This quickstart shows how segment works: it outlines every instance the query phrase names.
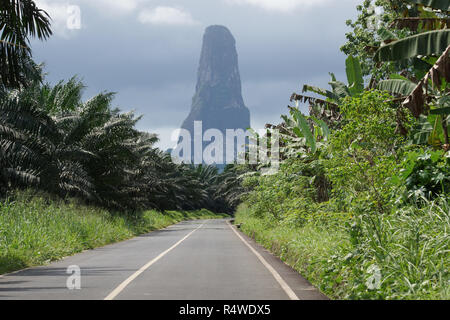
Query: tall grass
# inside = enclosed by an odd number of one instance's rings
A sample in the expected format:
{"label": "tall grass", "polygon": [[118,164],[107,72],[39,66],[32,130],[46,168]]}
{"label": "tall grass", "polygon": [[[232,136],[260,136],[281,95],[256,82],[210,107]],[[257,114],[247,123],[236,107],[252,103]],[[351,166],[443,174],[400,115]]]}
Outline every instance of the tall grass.
{"label": "tall grass", "polygon": [[47,195],[37,195],[26,191],[26,193],[19,193],[8,199],[0,202],[0,274],[27,267],[44,264],[81,251],[128,239],[134,236],[167,226],[183,220],[215,218],[224,216],[214,214],[206,210],[191,212],[168,212],[164,214],[156,211],[147,211],[142,213],[128,214],[111,213],[103,209],[82,205],[73,200],[66,201],[54,199]]}
{"label": "tall grass", "polygon": [[388,215],[367,214],[354,217],[347,225],[320,225],[309,223],[303,226],[294,226],[289,224],[275,223],[273,219],[263,219],[252,216],[252,209],[241,205],[236,216],[237,223],[242,223],[242,230],[254,238],[300,272],[322,291],[332,298],[339,299],[450,299],[450,253],[449,249],[450,211],[448,200],[444,198],[418,206],[408,206]]}
{"label": "tall grass", "polygon": [[371,265],[379,268],[382,277],[378,288],[360,295],[348,295],[352,297],[398,299],[450,299],[450,293],[450,252],[449,248],[450,240],[450,207],[447,198],[442,198],[435,201],[428,201],[424,199],[421,206],[410,206],[399,209],[392,215],[362,215],[355,225],[356,231],[353,236],[354,248],[357,250],[348,264],[361,263],[369,268]]}

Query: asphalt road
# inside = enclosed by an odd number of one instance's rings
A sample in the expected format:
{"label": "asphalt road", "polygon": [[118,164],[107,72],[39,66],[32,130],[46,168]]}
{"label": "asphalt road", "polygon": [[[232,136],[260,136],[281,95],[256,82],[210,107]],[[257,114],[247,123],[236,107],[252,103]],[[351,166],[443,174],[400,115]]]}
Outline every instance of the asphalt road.
{"label": "asphalt road", "polygon": [[[0,277],[0,299],[34,299],[45,300],[50,299],[125,300],[134,299],[157,300],[295,300],[327,299],[322,294],[296,272],[230,225],[227,220],[208,220],[183,222],[160,231],[156,231],[127,241],[84,252],[47,266],[28,269]],[[78,266],[80,270],[80,277],[76,279],[76,274],[67,274],[68,266]],[[69,279],[69,286],[80,284],[80,289],[69,290],[67,284]]]}

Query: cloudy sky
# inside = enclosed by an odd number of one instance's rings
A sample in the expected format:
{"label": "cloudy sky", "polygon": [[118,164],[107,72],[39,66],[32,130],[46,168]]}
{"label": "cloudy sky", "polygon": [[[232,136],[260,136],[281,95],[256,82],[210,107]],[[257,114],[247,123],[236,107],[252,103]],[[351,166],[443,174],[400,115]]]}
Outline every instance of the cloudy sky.
{"label": "cloudy sky", "polygon": [[85,94],[86,99],[102,91],[118,92],[113,104],[124,110],[134,110],[144,116],[138,126],[142,130],[158,133],[161,140],[160,147],[164,149],[172,146],[170,139],[172,131],[179,127],[189,112],[194,89],[203,33],[206,26],[218,24],[227,26],[236,38],[239,57],[244,99],[251,112],[252,127],[259,129],[267,123],[279,123],[281,113],[286,113],[289,98],[294,91],[300,91],[304,83],[326,87],[329,80],[328,72],[335,72],[339,79],[345,80],[344,62],[346,57],[338,50],[345,41],[345,34],[348,30],[345,21],[356,16],[356,5],[363,0],[35,0],[40,7],[47,10],[52,17],[54,36],[45,43],[33,41],[34,60],[46,63],[47,80],[52,83],[78,75],[87,87]]}

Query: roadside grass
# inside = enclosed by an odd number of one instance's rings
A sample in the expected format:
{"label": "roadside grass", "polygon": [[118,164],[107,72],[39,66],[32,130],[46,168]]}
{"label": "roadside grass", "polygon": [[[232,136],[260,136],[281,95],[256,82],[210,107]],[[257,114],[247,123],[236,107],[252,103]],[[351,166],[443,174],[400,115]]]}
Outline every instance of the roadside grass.
{"label": "roadside grass", "polygon": [[6,273],[25,268],[49,263],[85,250],[94,248],[129,239],[135,236],[166,227],[184,220],[207,219],[229,217],[224,214],[216,214],[206,210],[187,212],[170,211],[163,213],[155,211],[147,211],[140,213],[129,214],[113,213],[103,209],[80,204],[75,200],[60,200],[44,194],[37,194],[30,192],[21,192],[8,199],[0,202],[0,274]]}
{"label": "roadside grass", "polygon": [[239,207],[236,216],[235,223],[240,224],[243,232],[250,236],[295,269],[326,295],[333,299],[364,299],[409,300],[413,299],[426,300],[450,300],[450,261],[449,248],[450,212],[448,204],[445,200],[441,202],[430,203],[422,208],[412,207],[398,211],[391,215],[373,217],[369,215],[358,217],[346,226],[307,224],[303,226],[294,226],[287,224],[277,224],[272,220],[253,216],[251,208],[244,204]]}
{"label": "roadside grass", "polygon": [[328,260],[338,250],[349,245],[349,241],[344,231],[334,231],[311,224],[308,224],[302,227],[292,227],[285,224],[281,225],[276,225],[271,221],[252,216],[251,209],[244,203],[239,206],[235,218],[235,224],[241,224],[241,230],[307,278],[310,282],[318,288],[324,293],[330,296],[330,290],[324,290],[322,277],[324,266],[324,261]]}

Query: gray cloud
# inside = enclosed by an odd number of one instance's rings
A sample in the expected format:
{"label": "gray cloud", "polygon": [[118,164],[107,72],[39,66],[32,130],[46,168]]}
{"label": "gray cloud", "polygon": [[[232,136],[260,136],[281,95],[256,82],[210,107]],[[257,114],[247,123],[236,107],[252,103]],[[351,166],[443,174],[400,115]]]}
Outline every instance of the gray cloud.
{"label": "gray cloud", "polygon": [[[329,80],[328,72],[335,72],[339,78],[344,79],[344,56],[338,49],[345,41],[345,20],[355,17],[357,0],[330,0],[320,6],[299,6],[291,12],[265,10],[253,5],[230,5],[226,0],[194,0],[188,1],[128,0],[121,5],[107,5],[108,1],[67,0],[68,4],[79,5],[82,12],[82,29],[63,37],[56,35],[45,43],[33,42],[34,60],[46,62],[49,81],[53,83],[63,79],[67,79],[76,74],[80,76],[88,87],[85,94],[86,98],[104,90],[118,92],[114,104],[125,110],[134,109],[145,116],[139,125],[142,130],[164,133],[162,147],[168,147],[170,139],[167,133],[172,128],[177,128],[188,113],[195,85],[197,68],[204,28],[212,24],[222,24],[227,26],[236,38],[239,55],[244,98],[252,113],[252,126],[260,126],[267,122],[277,123],[281,113],[285,113],[291,92],[300,90],[300,86],[305,83],[326,87]],[[159,6],[176,7],[184,9],[196,23],[189,23],[184,25],[141,23],[138,18],[143,9],[151,10]]]}

